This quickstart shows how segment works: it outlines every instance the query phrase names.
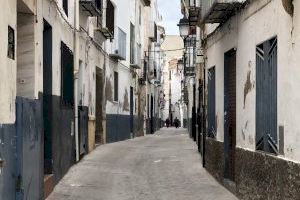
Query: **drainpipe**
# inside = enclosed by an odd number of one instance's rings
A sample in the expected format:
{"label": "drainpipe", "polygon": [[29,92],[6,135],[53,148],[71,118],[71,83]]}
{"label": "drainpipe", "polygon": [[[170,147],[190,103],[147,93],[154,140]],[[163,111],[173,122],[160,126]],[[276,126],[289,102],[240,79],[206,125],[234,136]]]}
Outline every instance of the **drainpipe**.
{"label": "drainpipe", "polygon": [[74,33],[74,93],[75,121],[75,138],[76,158],[76,162],[80,161],[79,160],[79,139],[78,120],[78,82],[79,62],[79,39],[78,35],[79,25],[79,1],[75,0],[74,3],[74,24],[75,28]]}

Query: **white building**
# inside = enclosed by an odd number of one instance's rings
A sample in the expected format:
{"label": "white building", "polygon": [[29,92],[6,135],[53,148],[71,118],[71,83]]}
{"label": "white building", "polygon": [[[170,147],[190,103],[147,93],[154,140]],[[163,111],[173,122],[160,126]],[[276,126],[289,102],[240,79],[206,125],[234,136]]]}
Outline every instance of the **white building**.
{"label": "white building", "polygon": [[[0,43],[3,47],[0,53],[0,163],[0,199],[41,199],[47,196],[62,177],[66,174],[70,167],[100,144],[127,139],[145,134],[144,118],[146,107],[146,99],[140,95],[142,90],[147,91],[140,80],[144,70],[143,63],[145,54],[144,49],[149,49],[149,33],[147,28],[156,18],[150,14],[158,9],[156,4],[147,0],[46,0],[42,1],[28,0],[13,0],[3,2],[3,11],[0,15],[2,19],[0,23]],[[142,120],[136,125],[132,124],[136,118]]]}
{"label": "white building", "polygon": [[177,64],[178,60],[182,60],[183,46],[182,39],[178,36],[172,35],[168,35],[162,45],[162,49],[164,53],[164,57],[163,76],[163,83],[165,99],[164,116],[163,120],[165,121],[168,117],[172,121],[177,117],[181,121],[183,126],[183,112],[181,109],[182,105],[182,89],[181,91],[183,76],[183,71],[178,68]]}
{"label": "white building", "polygon": [[[202,0],[201,5],[201,12],[202,16],[198,16],[198,23],[202,29],[201,39],[203,43],[205,68],[205,89],[207,103],[207,131],[197,133],[202,140],[198,145],[204,160],[204,167],[241,199],[299,199],[299,191],[290,188],[299,188],[299,169],[300,151],[298,147],[299,136],[297,133],[299,126],[297,122],[299,118],[298,90],[299,86],[297,79],[300,73],[297,67],[299,50],[299,7],[299,2],[288,0],[230,1],[223,2]],[[194,7],[191,3],[187,8],[188,12],[193,14]]]}

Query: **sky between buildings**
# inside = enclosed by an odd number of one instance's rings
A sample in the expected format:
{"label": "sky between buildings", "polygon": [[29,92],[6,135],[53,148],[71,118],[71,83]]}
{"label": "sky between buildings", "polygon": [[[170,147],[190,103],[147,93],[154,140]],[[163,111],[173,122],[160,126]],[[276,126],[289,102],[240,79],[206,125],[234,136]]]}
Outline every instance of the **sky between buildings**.
{"label": "sky between buildings", "polygon": [[182,17],[181,15],[180,0],[158,0],[159,9],[161,14],[162,14],[163,20],[163,21],[162,25],[165,27],[166,31],[166,35],[179,35],[179,32],[177,24]]}

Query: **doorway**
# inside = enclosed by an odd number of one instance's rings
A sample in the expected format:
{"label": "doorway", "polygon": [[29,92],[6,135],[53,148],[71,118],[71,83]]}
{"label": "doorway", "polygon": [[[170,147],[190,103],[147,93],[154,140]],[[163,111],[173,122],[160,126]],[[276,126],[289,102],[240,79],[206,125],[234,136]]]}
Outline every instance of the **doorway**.
{"label": "doorway", "polygon": [[224,151],[225,161],[224,178],[231,181],[235,181],[235,157],[236,135],[236,50],[231,50],[224,54]]}
{"label": "doorway", "polygon": [[133,138],[135,137],[134,130],[134,115],[133,117],[134,113],[134,96],[133,87],[130,87],[130,131],[132,135],[132,139]]}
{"label": "doorway", "polygon": [[103,128],[103,123],[102,125],[103,119],[103,78],[103,70],[97,67],[96,68],[96,122],[95,127],[95,142],[96,146],[97,146],[104,143]]}
{"label": "doorway", "polygon": [[193,87],[193,99],[192,114],[192,137],[195,142],[196,140],[196,116],[197,118],[196,113],[196,84],[194,84]]}
{"label": "doorway", "polygon": [[215,138],[216,136],[216,94],[215,89],[216,91],[215,84],[215,67],[213,67],[208,70],[208,135],[207,135],[208,137]]}
{"label": "doorway", "polygon": [[154,98],[151,94],[151,104],[150,119],[150,131],[151,129],[150,133],[153,134],[154,132],[154,118],[153,120],[154,116]]}
{"label": "doorway", "polygon": [[51,111],[51,106],[52,84],[52,32],[52,28],[50,24],[46,21],[44,20],[43,43],[43,99],[43,106],[44,128],[44,173],[47,174],[52,174],[53,168],[52,164],[53,166],[52,160],[53,162],[52,149],[52,144],[51,123],[48,123],[52,120],[50,115]]}

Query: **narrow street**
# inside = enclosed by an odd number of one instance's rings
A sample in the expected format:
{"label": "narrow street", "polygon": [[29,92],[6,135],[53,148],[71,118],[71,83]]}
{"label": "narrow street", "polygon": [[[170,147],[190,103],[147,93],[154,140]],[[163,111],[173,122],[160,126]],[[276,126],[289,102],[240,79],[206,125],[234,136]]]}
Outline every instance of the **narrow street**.
{"label": "narrow street", "polygon": [[55,189],[48,199],[53,200],[69,199],[74,200],[148,200],[231,200],[238,199],[222,186],[210,175],[206,171],[201,165],[200,158],[195,144],[189,137],[185,129],[165,128],[153,135],[101,146],[87,156],[78,164],[73,166]]}

